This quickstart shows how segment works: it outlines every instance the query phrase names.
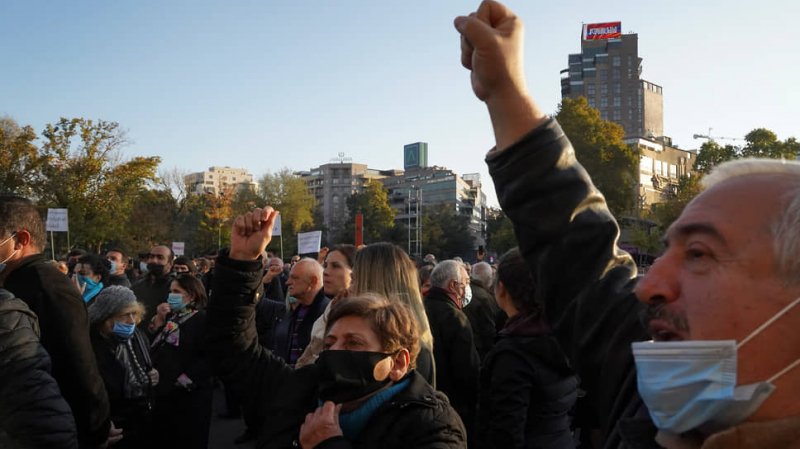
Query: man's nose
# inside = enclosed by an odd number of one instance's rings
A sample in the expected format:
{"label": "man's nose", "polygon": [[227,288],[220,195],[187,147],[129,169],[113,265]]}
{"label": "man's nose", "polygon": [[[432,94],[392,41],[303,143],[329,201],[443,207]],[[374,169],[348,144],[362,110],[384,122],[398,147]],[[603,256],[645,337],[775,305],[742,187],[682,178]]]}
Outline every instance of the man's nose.
{"label": "man's nose", "polygon": [[676,301],[680,295],[680,289],[677,278],[677,272],[678,268],[673,255],[666,253],[660,257],[657,258],[646,274],[639,280],[635,289],[635,293],[639,301],[649,304],[668,303]]}

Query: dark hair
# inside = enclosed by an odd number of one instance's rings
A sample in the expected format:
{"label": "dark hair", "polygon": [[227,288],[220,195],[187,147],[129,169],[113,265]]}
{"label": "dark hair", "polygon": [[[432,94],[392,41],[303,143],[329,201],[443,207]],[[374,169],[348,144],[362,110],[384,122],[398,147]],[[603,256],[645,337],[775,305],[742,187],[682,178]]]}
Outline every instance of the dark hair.
{"label": "dark hair", "polygon": [[539,315],[542,309],[535,297],[536,286],[532,275],[529,268],[517,247],[510,250],[501,256],[498,262],[497,271],[495,278],[495,282],[502,282],[509,295],[514,306],[521,311],[533,315]]}
{"label": "dark hair", "polygon": [[399,301],[391,301],[382,296],[372,293],[339,299],[331,308],[325,331],[326,335],[332,327],[339,319],[350,316],[354,316],[362,318],[369,322],[373,330],[380,339],[382,350],[386,353],[394,353],[404,348],[408,350],[410,355],[410,368],[414,368],[420,349],[420,344],[417,323],[408,307]]}
{"label": "dark hair", "polygon": [[334,252],[338,252],[342,254],[345,258],[347,262],[349,268],[353,268],[356,251],[355,245],[345,244],[340,244],[333,247],[328,253],[328,255]]}
{"label": "dark hair", "polygon": [[108,286],[108,279],[110,272],[110,262],[105,259],[105,258],[95,254],[87,254],[78,258],[76,262],[80,264],[87,265],[91,268],[92,272],[96,275],[100,275],[100,280],[104,285]]}
{"label": "dark hair", "polygon": [[427,281],[430,279],[432,272],[436,265],[430,264],[426,264],[418,267],[418,273],[420,288]]}
{"label": "dark hair", "polygon": [[127,262],[126,258],[126,254],[123,250],[118,247],[112,247],[106,250],[106,255],[110,252],[116,252],[120,253],[123,262]]}
{"label": "dark hair", "polygon": [[173,280],[175,282],[191,296],[196,308],[205,308],[208,301],[205,289],[201,281],[195,276],[189,273],[185,273],[175,277]]}
{"label": "dark hair", "polygon": [[0,195],[0,228],[3,232],[3,237],[8,237],[13,233],[20,230],[26,230],[31,236],[30,246],[39,251],[44,250],[45,238],[44,224],[40,213],[33,202],[23,197],[12,195]]}
{"label": "dark hair", "polygon": [[193,274],[197,274],[197,268],[193,261],[189,258],[185,256],[179,256],[172,261],[173,271],[175,265],[183,265],[188,267],[189,273]]}

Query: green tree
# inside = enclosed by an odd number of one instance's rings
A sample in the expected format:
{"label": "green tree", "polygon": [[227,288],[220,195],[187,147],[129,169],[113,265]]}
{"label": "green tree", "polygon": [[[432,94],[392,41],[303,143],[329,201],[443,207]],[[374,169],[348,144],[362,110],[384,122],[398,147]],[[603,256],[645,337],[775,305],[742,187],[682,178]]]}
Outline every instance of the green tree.
{"label": "green tree", "polygon": [[433,253],[440,260],[448,259],[456,256],[470,258],[475,250],[475,243],[469,228],[469,217],[458,213],[451,205],[444,204],[424,207],[422,223],[422,253]]}
{"label": "green tree", "polygon": [[346,201],[348,212],[348,219],[343,225],[339,235],[338,242],[343,243],[355,242],[355,218],[358,213],[363,214],[363,240],[365,244],[373,243],[381,241],[390,241],[398,236],[394,234],[395,226],[395,210],[389,205],[388,192],[380,181],[369,180],[362,191],[351,195]]}
{"label": "green tree", "polygon": [[31,198],[36,192],[36,187],[41,181],[41,169],[46,159],[40,156],[35,143],[36,135],[33,129],[29,126],[20,127],[13,119],[6,117],[0,119],[0,193],[11,193]]}
{"label": "green tree", "polygon": [[178,207],[175,199],[170,191],[165,189],[143,189],[135,195],[124,232],[112,239],[115,246],[120,246],[131,254],[143,253],[148,251],[153,245],[165,243],[174,238]]}
{"label": "green tree", "polygon": [[723,162],[735,159],[739,157],[737,148],[731,145],[720,146],[717,142],[709,140],[701,145],[700,149],[694,164],[694,170],[700,173],[705,174],[709,173],[713,167]]}
{"label": "green tree", "polygon": [[[303,179],[293,174],[288,168],[285,168],[274,174],[268,173],[262,177],[259,183],[260,187],[259,196],[261,200],[260,206],[269,205],[280,211],[281,216],[283,252],[285,256],[295,254],[297,250],[297,233],[310,230],[314,227],[314,213],[315,199],[309,191]],[[269,249],[274,251],[279,252],[282,239],[274,238],[270,244]]]}
{"label": "green tree", "polygon": [[763,128],[757,128],[748,133],[745,137],[746,144],[741,150],[741,157],[753,157],[779,159],[783,158],[790,159],[794,159],[797,155],[796,139],[791,138],[784,142],[779,141],[776,134],[770,130]]}
{"label": "green tree", "polygon": [[42,134],[44,142],[38,153],[49,161],[42,168],[42,182],[37,187],[40,207],[63,207],[69,210],[70,230],[73,242],[96,251],[100,250],[103,243],[114,239],[124,232],[127,223],[125,217],[129,216],[137,195],[156,179],[156,169],[160,161],[159,157],[135,157],[127,161],[122,161],[118,150],[127,142],[117,123],[100,120],[94,121],[81,118],[61,119],[55,124],[48,124]]}
{"label": "green tree", "polygon": [[511,221],[501,209],[491,209],[487,214],[487,251],[495,253],[499,256],[518,245]]}
{"label": "green tree", "polygon": [[620,125],[601,118],[599,112],[590,106],[584,96],[576,99],[564,99],[560,105],[556,118],[573,145],[577,158],[591,176],[595,184],[604,195],[612,212],[616,215],[631,211],[635,206],[634,184],[637,178],[638,161],[635,152],[623,142],[624,130]]}

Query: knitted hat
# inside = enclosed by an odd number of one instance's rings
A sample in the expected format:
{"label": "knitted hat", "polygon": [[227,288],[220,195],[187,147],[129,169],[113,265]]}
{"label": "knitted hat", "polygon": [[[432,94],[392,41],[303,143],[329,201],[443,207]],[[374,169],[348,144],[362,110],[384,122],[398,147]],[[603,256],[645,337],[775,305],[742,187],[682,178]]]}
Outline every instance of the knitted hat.
{"label": "knitted hat", "polygon": [[88,314],[91,325],[104,321],[120,313],[126,309],[136,304],[137,300],[133,291],[126,287],[114,285],[104,288],[94,299],[94,303],[88,307]]}

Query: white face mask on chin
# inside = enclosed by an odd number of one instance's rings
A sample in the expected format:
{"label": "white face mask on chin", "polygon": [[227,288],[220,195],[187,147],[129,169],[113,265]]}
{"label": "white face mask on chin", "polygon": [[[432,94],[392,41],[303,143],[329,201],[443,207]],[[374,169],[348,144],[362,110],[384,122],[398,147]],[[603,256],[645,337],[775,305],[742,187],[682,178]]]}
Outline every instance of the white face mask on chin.
{"label": "white face mask on chin", "polygon": [[736,340],[655,342],[638,342],[632,344],[637,373],[639,393],[649,410],[654,423],[660,430],[676,434],[698,430],[708,435],[739,424],[752,415],[775,390],[773,382],[800,363],[800,357],[766,381],[736,386],[737,350],[798,304],[798,298],[760,326],[737,345]]}

